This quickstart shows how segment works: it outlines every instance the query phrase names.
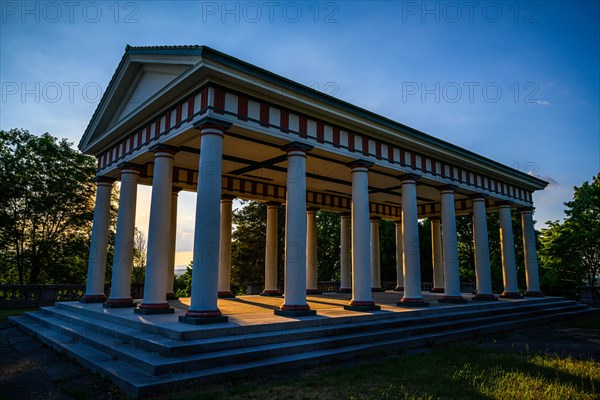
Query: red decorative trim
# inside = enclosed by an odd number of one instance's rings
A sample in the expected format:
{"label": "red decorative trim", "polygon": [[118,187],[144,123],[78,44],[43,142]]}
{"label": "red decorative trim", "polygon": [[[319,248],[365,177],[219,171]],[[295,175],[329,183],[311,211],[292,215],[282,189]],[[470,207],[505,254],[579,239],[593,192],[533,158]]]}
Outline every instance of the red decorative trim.
{"label": "red decorative trim", "polygon": [[372,301],[361,301],[351,300],[349,303],[350,306],[363,307],[374,306],[376,302]]}
{"label": "red decorative trim", "polygon": [[225,92],[222,88],[218,87],[213,87],[214,93],[214,111],[219,114],[224,114],[225,106]]}
{"label": "red decorative trim", "polygon": [[362,151],[363,155],[369,155],[369,141],[367,137],[362,136],[361,138],[362,144]]}
{"label": "red decorative trim", "polygon": [[188,107],[187,118],[189,119],[193,116],[194,112],[194,100],[195,96],[191,96],[188,101]]}
{"label": "red decorative trim", "polygon": [[157,119],[155,123],[155,127],[154,138],[158,138],[158,137],[160,133],[160,119],[161,118]]}
{"label": "red decorative trim", "polygon": [[289,133],[289,112],[285,110],[281,109],[283,110],[280,110],[280,131],[285,133]]}
{"label": "red decorative trim", "polygon": [[111,304],[129,304],[133,303],[133,299],[131,298],[125,298],[115,299],[109,298],[106,302],[106,303]]}
{"label": "red decorative trim", "polygon": [[307,120],[306,116],[302,115],[299,115],[299,133],[301,138],[307,138]]}
{"label": "red decorative trim", "polygon": [[320,143],[324,143],[324,125],[322,121],[317,121],[316,123],[317,137],[317,141]]}
{"label": "red decorative trim", "polygon": [[339,148],[340,148],[340,131],[339,127],[335,126],[332,129],[332,139],[334,147]]}
{"label": "red decorative trim", "polygon": [[182,119],[182,105],[181,103],[177,105],[176,109],[176,113],[175,124],[176,126],[180,124]]}
{"label": "red decorative trim", "polygon": [[378,141],[376,141],[375,144],[375,150],[376,158],[380,160],[382,159],[382,143]]}
{"label": "red decorative trim", "polygon": [[106,298],[105,294],[93,295],[89,295],[85,294],[82,298],[83,300],[92,301],[104,302],[106,299]]}
{"label": "red decorative trim", "polygon": [[347,133],[348,141],[348,147],[349,151],[354,152],[355,152],[355,137],[353,132],[348,131]]}
{"label": "red decorative trim", "polygon": [[403,297],[401,300],[402,303],[424,303],[424,300],[421,298],[409,298]]}
{"label": "red decorative trim", "polygon": [[248,121],[248,108],[249,100],[246,96],[238,95],[238,118],[244,121]]}
{"label": "red decorative trim", "polygon": [[269,127],[269,105],[266,103],[260,103],[260,111],[259,118],[261,127],[262,126]]}
{"label": "red decorative trim", "polygon": [[417,165],[416,158],[416,153],[412,152],[411,153],[411,167],[416,169]]}
{"label": "red decorative trim", "polygon": [[390,144],[387,145],[388,153],[388,161],[391,163],[395,162],[394,161],[394,147]]}
{"label": "red decorative trim", "polygon": [[404,149],[400,149],[400,162],[401,166],[405,166],[406,164],[406,151]]}
{"label": "red decorative trim", "polygon": [[206,87],[201,90],[200,94],[201,106],[201,110],[205,110],[208,106],[208,87]]}

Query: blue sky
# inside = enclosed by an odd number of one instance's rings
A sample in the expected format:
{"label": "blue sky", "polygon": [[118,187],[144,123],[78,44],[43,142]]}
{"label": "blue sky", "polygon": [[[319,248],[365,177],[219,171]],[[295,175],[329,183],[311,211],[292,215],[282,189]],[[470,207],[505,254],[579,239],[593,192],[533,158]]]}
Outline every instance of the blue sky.
{"label": "blue sky", "polygon": [[[600,172],[600,7],[598,1],[523,1],[424,2],[420,1],[364,1],[304,2],[300,1],[212,2],[113,1],[45,2],[2,1],[0,30],[0,129],[25,128],[36,134],[47,132],[77,143],[84,131],[124,51],[125,45],[204,44],[506,164],[535,174],[551,182],[547,190],[535,194],[537,228],[546,221],[563,218],[563,203],[572,197],[572,188]],[[178,252],[191,250],[193,194],[181,194]],[[137,222],[144,231],[147,211],[147,189],[141,189]]]}

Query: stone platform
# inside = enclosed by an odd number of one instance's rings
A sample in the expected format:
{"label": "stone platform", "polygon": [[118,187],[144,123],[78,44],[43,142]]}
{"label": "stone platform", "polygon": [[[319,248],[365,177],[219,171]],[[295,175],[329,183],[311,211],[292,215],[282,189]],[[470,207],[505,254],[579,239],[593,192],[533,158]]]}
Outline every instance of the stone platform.
{"label": "stone platform", "polygon": [[317,316],[297,318],[277,316],[272,312],[282,303],[282,298],[250,296],[219,300],[220,310],[230,318],[227,323],[206,325],[189,325],[178,322],[178,317],[184,314],[189,298],[169,302],[176,309],[173,314],[147,316],[136,314],[130,309],[106,309],[101,304],[61,303],[10,320],[17,326],[58,350],[65,353],[90,369],[108,377],[130,397],[139,397],[199,385],[216,378],[253,374],[348,358],[371,351],[402,350],[435,345],[511,330],[518,327],[597,312],[574,302],[557,298],[507,299],[491,302],[469,302],[465,304],[443,304],[436,302],[443,295],[422,293],[431,306],[424,308],[395,306],[400,297],[397,292],[373,293],[374,300],[381,306],[381,311],[363,312],[343,310],[351,295],[329,293],[308,297],[309,306],[317,311]]}

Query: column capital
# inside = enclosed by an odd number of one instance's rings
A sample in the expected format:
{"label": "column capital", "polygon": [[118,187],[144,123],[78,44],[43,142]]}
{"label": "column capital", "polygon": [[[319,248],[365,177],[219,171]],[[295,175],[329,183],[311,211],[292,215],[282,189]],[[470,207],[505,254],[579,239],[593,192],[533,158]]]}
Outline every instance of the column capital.
{"label": "column capital", "polygon": [[166,153],[171,155],[175,155],[179,150],[177,147],[161,143],[157,143],[149,148],[149,151],[155,153],[155,157],[158,153]]}
{"label": "column capital", "polygon": [[370,221],[380,221],[381,219],[381,217],[375,216],[370,216]]}
{"label": "column capital", "polygon": [[173,186],[172,189],[172,194],[178,195],[179,192],[183,190],[183,188],[175,186]]}
{"label": "column capital", "polygon": [[314,146],[298,141],[293,141],[295,142],[290,142],[282,146],[281,149],[282,150],[288,153],[296,151],[298,151],[306,153],[312,150],[313,150]]}
{"label": "column capital", "polygon": [[513,203],[509,201],[499,201],[495,203],[496,206],[501,207],[510,207]]}
{"label": "column capital", "polygon": [[488,194],[482,193],[475,193],[470,195],[469,194],[469,198],[473,200],[484,200],[488,198],[489,196]]}
{"label": "column capital", "polygon": [[535,209],[533,206],[523,206],[525,207],[520,207],[518,210],[523,214],[528,213],[532,215]]}
{"label": "column capital", "polygon": [[203,130],[210,129],[214,129],[218,130],[222,133],[231,128],[232,124],[231,122],[228,122],[212,116],[207,116],[194,123],[193,126],[194,128],[200,130],[203,135]]}
{"label": "column capital", "polygon": [[221,196],[221,201],[228,201],[230,202],[234,200],[237,197],[233,195],[223,194]]}
{"label": "column capital", "polygon": [[126,162],[122,162],[116,165],[121,171],[121,173],[125,173],[123,172],[126,171],[129,173],[134,173],[139,174],[141,170],[141,166],[137,164]]}
{"label": "column capital", "polygon": [[347,166],[353,169],[360,168],[364,168],[368,169],[372,167],[374,164],[373,162],[361,159],[357,159],[347,163],[346,166]]}
{"label": "column capital", "polygon": [[92,180],[98,185],[112,185],[116,180],[117,179],[105,176],[97,176]]}
{"label": "column capital", "polygon": [[441,217],[439,216],[432,216],[428,218],[430,221],[441,221]]}
{"label": "column capital", "polygon": [[349,218],[351,217],[351,213],[347,212],[340,212],[339,214],[341,218]]}
{"label": "column capital", "polygon": [[397,176],[397,179],[401,181],[403,183],[405,182],[416,181],[421,178],[421,175],[420,174],[408,173],[406,174],[402,174]]}
{"label": "column capital", "polygon": [[266,202],[267,209],[268,208],[274,207],[278,207],[282,204],[280,202],[268,201],[270,202]]}
{"label": "column capital", "polygon": [[399,220],[395,220],[394,223],[396,226],[401,225],[402,225],[402,221],[401,219]]}
{"label": "column capital", "polygon": [[308,207],[306,211],[308,212],[306,213],[316,213],[319,209],[315,207]]}
{"label": "column capital", "polygon": [[448,191],[452,191],[452,192],[456,191],[457,188],[458,190],[458,186],[449,184],[445,185],[443,185],[437,188],[440,192]]}

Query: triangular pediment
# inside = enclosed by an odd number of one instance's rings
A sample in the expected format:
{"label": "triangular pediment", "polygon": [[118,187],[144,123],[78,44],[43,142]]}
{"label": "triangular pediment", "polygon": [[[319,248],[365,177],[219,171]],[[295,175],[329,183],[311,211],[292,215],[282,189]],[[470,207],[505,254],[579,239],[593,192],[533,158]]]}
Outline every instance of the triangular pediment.
{"label": "triangular pediment", "polygon": [[201,59],[201,46],[180,46],[149,48],[135,48],[127,46],[125,53],[106,90],[93,116],[79,145],[80,150],[85,151],[117,126],[136,115],[160,92],[179,77],[195,66]]}

